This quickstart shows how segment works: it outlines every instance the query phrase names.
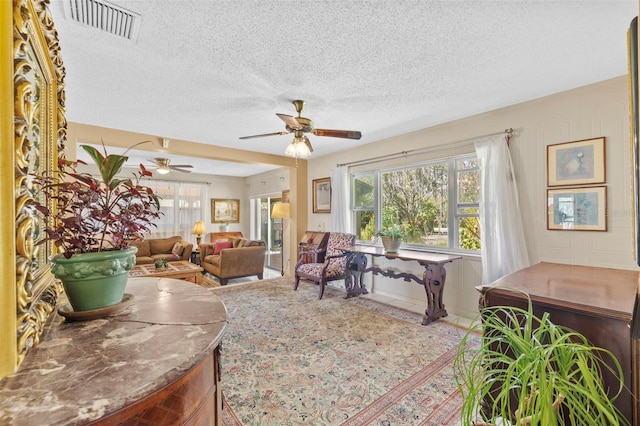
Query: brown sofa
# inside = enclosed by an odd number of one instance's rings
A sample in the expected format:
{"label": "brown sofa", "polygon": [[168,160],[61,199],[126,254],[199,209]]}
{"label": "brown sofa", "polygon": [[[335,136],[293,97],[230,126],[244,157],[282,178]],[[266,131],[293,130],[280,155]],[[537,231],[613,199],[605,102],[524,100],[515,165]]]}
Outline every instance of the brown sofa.
{"label": "brown sofa", "polygon": [[139,249],[136,255],[136,264],[148,264],[153,263],[157,260],[164,260],[173,261],[184,260],[189,261],[193,250],[193,244],[183,240],[179,235],[173,237],[158,239],[148,239],[141,241],[132,241],[130,245]]}
{"label": "brown sofa", "polygon": [[[263,279],[263,274],[266,255],[266,247],[264,241],[257,241],[247,240],[243,238],[232,238],[227,241],[219,241],[215,243],[204,243],[200,245],[201,266],[207,272],[219,279],[221,285],[226,285],[229,279],[256,275],[259,279]],[[218,250],[215,249],[218,244]]]}

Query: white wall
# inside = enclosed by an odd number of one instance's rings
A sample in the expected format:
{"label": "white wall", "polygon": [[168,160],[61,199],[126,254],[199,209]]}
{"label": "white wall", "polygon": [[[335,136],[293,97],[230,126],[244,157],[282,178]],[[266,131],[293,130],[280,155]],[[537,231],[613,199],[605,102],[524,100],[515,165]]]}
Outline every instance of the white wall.
{"label": "white wall", "polygon": [[[354,149],[309,160],[309,186],[313,179],[329,176],[336,164],[431,146],[456,142],[513,128],[515,133],[510,146],[519,192],[531,264],[541,261],[637,270],[632,254],[631,181],[627,77],[618,78],[474,116],[371,144],[362,150]],[[606,183],[608,190],[608,232],[552,231],[546,229],[546,145],[592,138],[606,136]],[[467,256],[462,260],[448,265],[445,295],[445,303],[449,312],[458,315],[477,310],[478,294],[474,288],[481,283],[481,263],[477,256]],[[373,279],[373,291],[415,303],[426,304],[424,290],[416,284],[377,276],[367,278],[370,284]],[[313,214],[309,206],[309,230],[323,226],[329,231],[330,219],[328,214]],[[409,264],[386,260],[389,267],[406,268]],[[416,264],[412,272],[420,274],[422,269]]]}
{"label": "white wall", "polygon": [[[241,177],[223,176],[207,176],[210,185],[208,187],[208,201],[204,218],[206,227],[208,233],[217,232],[226,232],[225,225],[220,223],[213,223],[211,211],[213,199],[240,199],[239,223],[229,223],[229,232],[243,232],[244,235],[249,235],[250,223],[250,204],[248,199],[245,194],[245,178]],[[210,241],[209,235],[204,235],[203,241]]]}

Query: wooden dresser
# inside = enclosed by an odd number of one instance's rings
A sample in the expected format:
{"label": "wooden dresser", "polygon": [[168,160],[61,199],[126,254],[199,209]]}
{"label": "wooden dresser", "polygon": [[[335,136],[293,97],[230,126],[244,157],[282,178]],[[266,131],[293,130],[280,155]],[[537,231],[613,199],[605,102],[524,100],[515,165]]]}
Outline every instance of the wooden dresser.
{"label": "wooden dresser", "polygon": [[57,315],[51,319],[39,345],[32,350],[18,371],[0,381],[0,424],[5,425],[162,425],[221,425],[222,401],[219,372],[219,344],[226,330],[226,311],[223,303],[207,289],[186,281],[166,278],[130,278],[125,293],[133,295],[133,302],[122,313],[106,318],[80,322],[67,322]]}
{"label": "wooden dresser", "polygon": [[[616,405],[634,426],[638,424],[639,403],[632,395],[639,396],[640,360],[640,345],[638,339],[633,339],[631,326],[639,320],[635,301],[638,296],[638,284],[639,272],[633,271],[549,263],[542,262],[508,275],[489,285],[479,286],[481,307],[496,306],[511,306],[526,307],[526,300],[525,296],[501,287],[508,287],[530,294],[536,316],[548,311],[552,322],[568,327],[581,333],[595,345],[610,350],[621,364],[624,372],[624,382],[629,391],[622,394],[616,401]],[[605,373],[605,383],[612,383],[616,379]]]}
{"label": "wooden dresser", "polygon": [[210,233],[210,243],[214,243],[218,241],[226,241],[233,238],[244,238],[242,232],[213,232],[215,233]]}

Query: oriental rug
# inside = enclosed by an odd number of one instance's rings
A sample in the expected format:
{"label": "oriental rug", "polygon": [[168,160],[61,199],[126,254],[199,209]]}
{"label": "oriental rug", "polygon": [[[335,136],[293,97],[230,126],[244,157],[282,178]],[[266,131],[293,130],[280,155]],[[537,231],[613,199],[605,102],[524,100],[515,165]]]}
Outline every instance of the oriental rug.
{"label": "oriental rug", "polygon": [[378,303],[363,297],[344,299],[344,292],[327,287],[322,300],[317,299],[318,288],[315,284],[302,281],[298,290],[294,292],[292,280],[286,277],[210,289],[223,300],[228,312],[228,331],[222,342],[221,359],[223,404],[223,422],[224,426],[283,425],[458,425],[461,396],[452,373],[452,364],[463,330],[445,321],[438,321],[426,326],[421,325],[421,315]]}

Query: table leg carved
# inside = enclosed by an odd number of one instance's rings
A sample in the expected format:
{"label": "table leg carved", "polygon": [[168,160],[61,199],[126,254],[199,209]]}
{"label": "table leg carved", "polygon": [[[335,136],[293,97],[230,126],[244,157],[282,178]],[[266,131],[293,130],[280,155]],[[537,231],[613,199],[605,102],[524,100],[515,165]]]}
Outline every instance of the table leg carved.
{"label": "table leg carved", "polygon": [[446,276],[446,270],[443,265],[434,265],[426,264],[425,267],[425,271],[423,277],[423,283],[427,298],[427,308],[423,319],[422,324],[426,325],[442,317],[446,317],[448,315],[443,302],[444,287]]}
{"label": "table leg carved", "polygon": [[366,288],[363,284],[363,275],[366,271],[367,261],[366,255],[362,254],[352,254],[348,256],[347,267],[347,272],[345,280],[346,298],[353,297],[362,294],[367,294],[368,292]]}

